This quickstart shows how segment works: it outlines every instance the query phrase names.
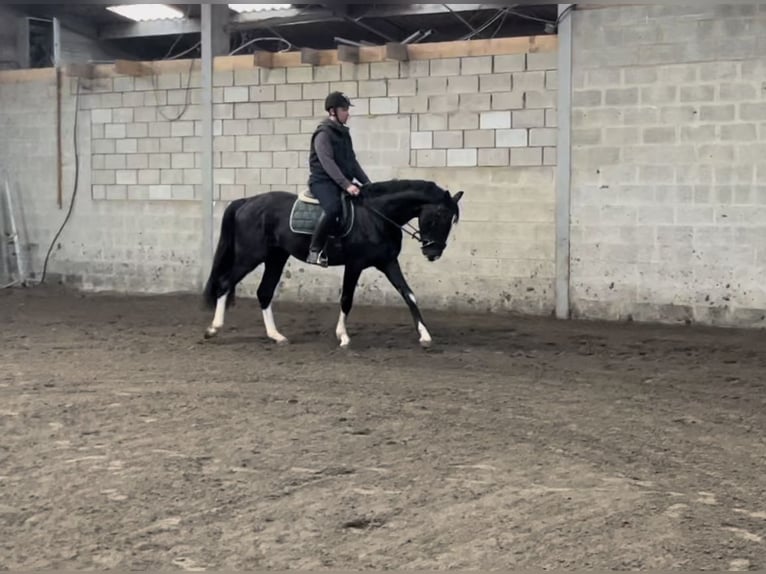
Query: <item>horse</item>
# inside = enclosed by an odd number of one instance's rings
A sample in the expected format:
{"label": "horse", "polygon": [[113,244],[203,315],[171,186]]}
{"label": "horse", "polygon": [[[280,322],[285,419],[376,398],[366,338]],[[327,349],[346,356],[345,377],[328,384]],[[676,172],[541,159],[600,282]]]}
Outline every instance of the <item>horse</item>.
{"label": "horse", "polygon": [[[432,181],[395,179],[362,185],[360,195],[355,197],[344,194],[344,228],[329,237],[325,249],[329,266],[345,266],[336,335],[341,348],[349,347],[350,341],[346,326],[358,280],[363,270],[374,267],[381,271],[400,294],[409,308],[419,336],[420,345],[427,349],[432,343],[432,338],[398,262],[404,231],[420,242],[422,255],[430,262],[438,260],[446,249],[448,236],[460,217],[459,203],[464,191],[452,195]],[[257,293],[267,336],[278,344],[286,344],[289,340],[277,330],[271,306],[274,293],[288,259],[292,257],[305,262],[309,250],[311,227],[304,234],[294,232],[291,217],[301,197],[286,191],[272,191],[232,201],[223,212],[219,238],[203,297],[208,308],[215,309],[213,320],[203,336],[207,339],[215,337],[223,327],[225,310],[234,303],[236,285],[248,274],[261,264],[265,265]],[[414,218],[418,218],[419,230],[412,232],[404,227]]]}

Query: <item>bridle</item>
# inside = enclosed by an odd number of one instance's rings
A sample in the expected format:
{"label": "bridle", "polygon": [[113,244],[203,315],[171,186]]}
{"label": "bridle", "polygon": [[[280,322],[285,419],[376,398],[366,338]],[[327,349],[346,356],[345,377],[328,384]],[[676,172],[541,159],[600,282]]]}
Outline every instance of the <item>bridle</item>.
{"label": "bridle", "polygon": [[434,246],[441,248],[442,250],[446,248],[446,243],[423,239],[420,230],[409,224],[409,222],[404,225],[411,227],[412,231],[404,226],[397,223],[376,209],[368,205],[365,206],[365,207],[386,221],[399,228],[404,233],[421,243],[421,249]]}

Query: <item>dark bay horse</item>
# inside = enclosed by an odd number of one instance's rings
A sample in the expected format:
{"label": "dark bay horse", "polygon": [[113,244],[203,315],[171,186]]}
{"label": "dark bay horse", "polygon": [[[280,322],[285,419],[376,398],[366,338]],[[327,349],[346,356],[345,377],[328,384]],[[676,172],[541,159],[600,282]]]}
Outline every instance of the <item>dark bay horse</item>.
{"label": "dark bay horse", "polygon": [[[354,206],[354,225],[346,235],[329,239],[326,250],[330,266],[345,265],[340,305],[341,309],[336,331],[341,347],[348,347],[350,340],[346,328],[346,320],[351,310],[355,288],[363,270],[373,266],[382,272],[401,295],[409,308],[424,347],[431,346],[431,337],[416,304],[416,300],[401,271],[398,259],[401,250],[403,226],[416,217],[419,221],[419,231],[412,235],[421,242],[421,252],[430,261],[436,261],[444,251],[451,228],[459,219],[459,201],[464,192],[452,195],[431,181],[417,180],[389,180],[363,186],[360,196],[352,199]],[[309,251],[310,236],[292,231],[289,219],[297,196],[292,193],[275,191],[233,201],[226,209],[223,215],[219,240],[204,293],[205,302],[215,313],[212,323],[205,333],[206,339],[215,336],[224,324],[224,310],[233,303],[236,285],[262,262],[265,267],[257,293],[268,337],[278,343],[286,343],[287,339],[277,329],[271,308],[272,298],[289,256],[305,261]]]}

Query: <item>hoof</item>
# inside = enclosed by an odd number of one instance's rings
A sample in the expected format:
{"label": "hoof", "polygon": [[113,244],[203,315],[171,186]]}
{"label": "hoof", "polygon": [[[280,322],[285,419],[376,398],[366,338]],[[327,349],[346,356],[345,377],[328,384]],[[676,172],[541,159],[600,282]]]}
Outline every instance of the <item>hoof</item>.
{"label": "hoof", "polygon": [[348,349],[350,346],[350,340],[346,341],[341,341],[339,345],[339,348],[342,349]]}
{"label": "hoof", "polygon": [[209,339],[213,338],[217,336],[219,331],[214,328],[210,327],[205,331],[204,335],[204,339]]}
{"label": "hoof", "polygon": [[279,346],[285,346],[289,345],[289,340],[285,338],[281,339],[279,339],[275,340],[275,343]]}
{"label": "hoof", "polygon": [[420,342],[420,346],[424,349],[428,349],[431,348],[432,344],[432,341],[430,340],[424,340],[422,339],[418,342]]}

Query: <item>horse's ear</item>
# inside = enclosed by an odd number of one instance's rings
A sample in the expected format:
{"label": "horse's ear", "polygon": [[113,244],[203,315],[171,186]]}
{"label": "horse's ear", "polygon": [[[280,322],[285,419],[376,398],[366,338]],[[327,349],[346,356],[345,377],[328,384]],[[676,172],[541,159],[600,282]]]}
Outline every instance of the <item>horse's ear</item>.
{"label": "horse's ear", "polygon": [[465,193],[462,191],[460,191],[452,197],[453,201],[456,203],[458,203],[463,195]]}

